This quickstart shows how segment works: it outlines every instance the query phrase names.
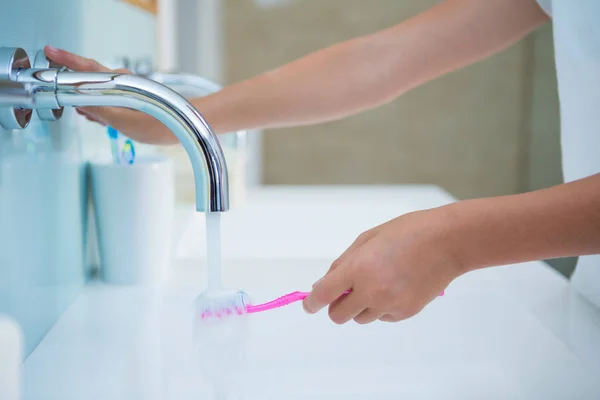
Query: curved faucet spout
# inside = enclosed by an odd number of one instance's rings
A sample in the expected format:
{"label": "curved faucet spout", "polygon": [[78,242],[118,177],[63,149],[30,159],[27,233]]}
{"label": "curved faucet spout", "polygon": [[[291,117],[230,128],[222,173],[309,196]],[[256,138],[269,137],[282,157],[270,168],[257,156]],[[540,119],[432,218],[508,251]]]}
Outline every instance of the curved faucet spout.
{"label": "curved faucet spout", "polygon": [[[216,136],[201,114],[182,96],[165,86],[149,79],[134,75],[107,73],[90,73],[59,71],[53,83],[46,82],[40,77],[37,81],[37,85],[52,86],[59,106],[113,106],[130,108],[149,114],[164,123],[177,137],[185,148],[192,165],[195,178],[197,211],[221,212],[229,210],[229,196],[227,167],[222,149]],[[39,90],[39,96],[43,95],[44,90]],[[30,77],[36,77],[34,72]]]}
{"label": "curved faucet spout", "polygon": [[[187,92],[192,91],[194,92],[193,96],[206,96],[218,92],[224,88],[220,85],[200,76],[181,73],[171,73],[153,72],[145,76],[152,80],[167,86],[171,87],[175,86],[175,89],[179,92],[178,86],[179,87],[185,88]],[[238,146],[247,146],[247,132],[244,130],[234,132]]]}

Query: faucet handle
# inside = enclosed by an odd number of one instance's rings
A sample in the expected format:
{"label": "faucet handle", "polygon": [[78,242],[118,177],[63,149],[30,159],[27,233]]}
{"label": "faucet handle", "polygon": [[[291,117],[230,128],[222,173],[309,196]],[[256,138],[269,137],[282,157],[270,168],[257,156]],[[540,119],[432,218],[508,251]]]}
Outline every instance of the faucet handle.
{"label": "faucet handle", "polygon": [[[26,90],[20,85],[15,83],[18,72],[22,69],[27,69],[31,67],[30,61],[28,55],[22,48],[0,47],[0,127],[8,130],[17,129],[23,129],[28,126],[32,116],[32,110],[23,108],[16,106],[12,103],[14,99],[27,98]],[[5,99],[9,104],[3,104]]]}
{"label": "faucet handle", "polygon": [[[36,69],[51,69],[62,70],[64,67],[47,58],[43,50],[39,50],[36,54],[33,67]],[[36,109],[37,113],[40,119],[46,121],[56,121],[62,117],[64,111],[64,107],[59,107],[54,109]],[[56,101],[57,106],[59,101]]]}

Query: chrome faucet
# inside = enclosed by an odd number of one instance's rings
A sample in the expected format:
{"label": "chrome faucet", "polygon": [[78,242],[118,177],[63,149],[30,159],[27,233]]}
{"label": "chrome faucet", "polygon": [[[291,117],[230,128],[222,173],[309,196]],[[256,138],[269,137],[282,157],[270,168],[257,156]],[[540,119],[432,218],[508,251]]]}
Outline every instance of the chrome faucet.
{"label": "chrome faucet", "polygon": [[31,109],[36,109],[41,119],[50,120],[60,118],[62,107],[105,106],[125,107],[140,111],[155,117],[167,126],[178,138],[186,150],[194,172],[197,210],[203,212],[223,212],[229,210],[229,190],[227,168],[223,151],[216,136],[201,114],[183,97],[176,92],[157,82],[140,76],[126,74],[71,72],[49,64],[43,52],[38,53],[33,68],[29,68],[29,62],[23,49],[0,48],[0,125],[6,129],[21,129],[26,127],[31,117]]}
{"label": "chrome faucet", "polygon": [[[219,84],[218,84],[202,77],[195,75],[179,73],[172,73],[152,72],[144,76],[152,80],[167,86],[178,86],[186,88],[192,88],[196,93],[193,95],[199,95],[204,96],[215,93],[223,89]],[[235,132],[235,136],[238,146],[246,146],[247,132],[243,130]]]}

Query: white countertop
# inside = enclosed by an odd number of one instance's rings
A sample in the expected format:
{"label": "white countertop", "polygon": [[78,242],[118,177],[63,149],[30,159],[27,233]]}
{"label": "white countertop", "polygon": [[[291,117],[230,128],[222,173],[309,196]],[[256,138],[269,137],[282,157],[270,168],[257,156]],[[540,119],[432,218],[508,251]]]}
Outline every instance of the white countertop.
{"label": "white countertop", "polygon": [[[448,399],[533,399],[591,399],[600,392],[594,369],[577,353],[599,337],[572,337],[572,343],[566,343],[542,322],[537,312],[568,305],[561,293],[537,305],[537,311],[524,307],[506,283],[506,277],[475,273],[455,282],[444,297],[437,300],[418,316],[399,324],[376,323],[368,326],[348,325],[338,327],[328,320],[325,313],[315,316],[305,315],[298,304],[260,315],[247,316],[244,334],[247,360],[240,376],[243,399],[319,398],[393,398],[430,399],[442,397]],[[25,363],[25,400],[126,399],[187,399],[210,398],[211,389],[204,378],[192,340],[193,300],[201,290],[202,269],[191,263],[178,265],[171,285],[159,292],[137,288],[121,288],[103,285],[89,285],[79,299],[66,313]],[[225,263],[227,286],[245,288],[257,302],[300,287],[307,287],[323,269],[319,262],[279,261]],[[535,265],[522,267],[524,277],[542,279],[538,286],[554,285],[539,274]],[[555,318],[564,329],[577,329],[577,322]]]}
{"label": "white countertop", "polygon": [[[568,281],[541,262],[477,271],[455,280],[444,297],[437,299],[419,315],[403,323],[335,326],[324,313],[308,317],[298,304],[264,314],[248,316],[224,327],[238,328],[218,336],[224,341],[240,333],[245,339],[246,362],[239,365],[239,392],[242,399],[396,399],[400,398],[421,399],[587,399],[600,398],[600,382],[596,383],[600,365],[600,317],[597,310],[571,292]],[[211,391],[201,367],[208,365],[195,352],[192,337],[194,299],[205,286],[204,262],[193,258],[173,263],[169,282],[160,290],[118,287],[99,284],[88,285],[78,300],[67,311],[24,364],[25,400],[126,399],[209,399]],[[294,222],[302,234],[290,241],[286,251],[270,257],[266,246],[226,255],[223,267],[226,286],[245,289],[257,303],[290,291],[308,289],[326,270],[339,249],[321,248],[310,255],[310,243],[327,239],[334,230],[307,235],[319,220],[302,213]],[[351,189],[269,190],[256,194],[254,208],[271,210],[276,217],[261,223],[255,236],[265,234],[293,209],[327,210],[317,218],[331,218],[331,206],[342,204],[357,217],[343,227],[350,236],[377,219],[395,216],[415,209],[433,207],[453,200],[437,188],[373,188],[373,192]],[[381,211],[372,221],[351,209],[350,204]],[[333,219],[341,223],[349,218],[340,213]],[[255,257],[240,258],[252,250]],[[342,246],[335,238],[329,242]]]}
{"label": "white countertop", "polygon": [[[222,215],[223,258],[228,259],[335,259],[364,231],[408,212],[441,206],[455,201],[448,193],[433,185],[403,185],[399,186],[371,186],[265,187],[249,193],[247,202]],[[177,237],[182,236],[176,250],[180,259],[203,259],[206,253],[205,245],[204,214],[194,212],[193,205],[179,207],[178,224],[186,233],[178,232]]]}

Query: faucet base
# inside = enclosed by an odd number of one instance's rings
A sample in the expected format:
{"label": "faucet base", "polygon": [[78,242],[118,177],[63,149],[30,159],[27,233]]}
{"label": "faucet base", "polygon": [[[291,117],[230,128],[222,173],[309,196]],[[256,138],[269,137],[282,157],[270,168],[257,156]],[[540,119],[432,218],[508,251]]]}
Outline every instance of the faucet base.
{"label": "faucet base", "polygon": [[0,93],[0,127],[9,130],[26,128],[31,120],[32,115],[32,111],[15,105],[22,101],[27,100],[28,94],[27,90],[21,85],[13,84],[20,70],[31,68],[29,59],[25,51],[20,48],[14,48],[0,47],[0,87],[4,89]]}

